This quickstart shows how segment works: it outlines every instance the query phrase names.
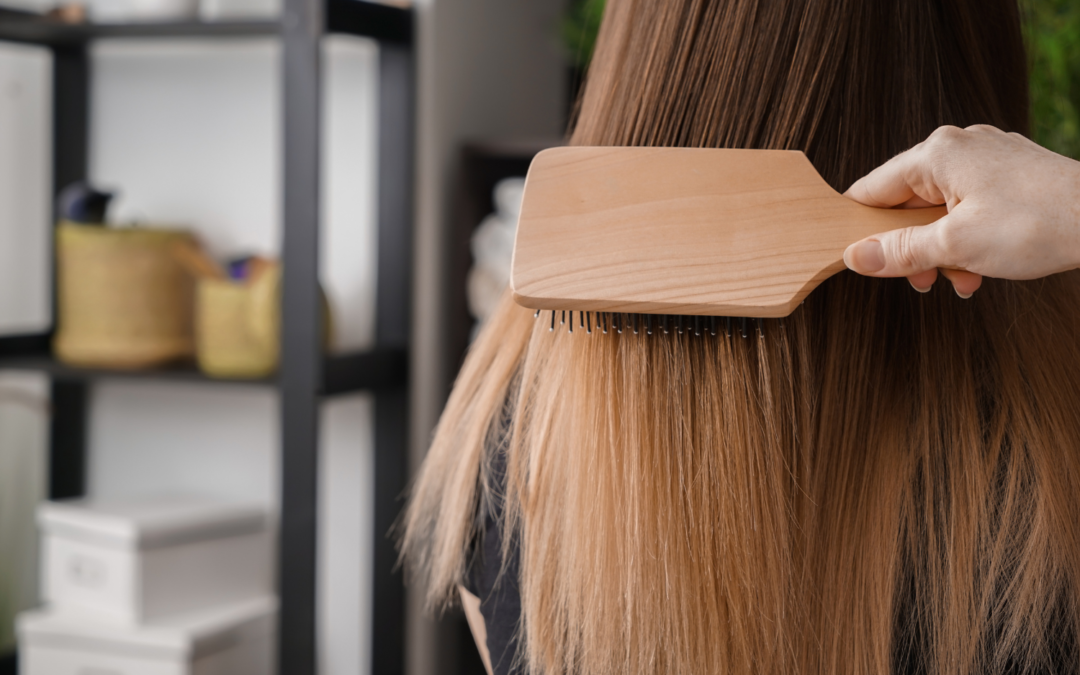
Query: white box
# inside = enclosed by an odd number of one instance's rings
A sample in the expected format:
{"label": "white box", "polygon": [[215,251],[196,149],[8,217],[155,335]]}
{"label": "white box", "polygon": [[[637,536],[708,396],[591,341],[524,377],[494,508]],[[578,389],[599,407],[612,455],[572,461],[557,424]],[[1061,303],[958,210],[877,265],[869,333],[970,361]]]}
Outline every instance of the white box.
{"label": "white box", "polygon": [[198,0],[85,0],[90,20],[97,23],[154,22],[192,20],[198,17]]}
{"label": "white box", "polygon": [[281,0],[199,0],[199,6],[198,11],[200,20],[207,22],[245,20],[274,19],[281,15]]}
{"label": "white box", "polygon": [[80,501],[44,503],[39,510],[39,523],[43,532],[43,593],[45,602],[59,610],[91,611],[101,618],[132,625],[167,616],[273,594],[272,539],[264,509],[204,498],[179,497],[123,501]]}
{"label": "white box", "polygon": [[24,675],[269,675],[275,671],[274,653],[276,622],[276,600],[266,597],[191,614],[177,616],[137,628],[127,628],[100,622],[90,616],[52,610],[23,613],[18,622],[20,646],[20,672]]}

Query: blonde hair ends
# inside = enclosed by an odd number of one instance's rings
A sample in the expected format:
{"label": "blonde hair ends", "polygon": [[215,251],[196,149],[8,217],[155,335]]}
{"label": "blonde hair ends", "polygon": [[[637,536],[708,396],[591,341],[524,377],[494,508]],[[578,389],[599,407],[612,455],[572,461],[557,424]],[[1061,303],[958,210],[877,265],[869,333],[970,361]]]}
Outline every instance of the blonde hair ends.
{"label": "blonde hair ends", "polygon": [[[520,545],[521,635],[527,669],[538,674],[781,673],[974,673],[1077,669],[1080,598],[1080,281],[1074,272],[1035,282],[988,281],[972,300],[962,301],[942,282],[929,295],[914,294],[903,280],[873,280],[844,273],[823,284],[779,329],[749,340],[660,334],[553,332],[506,296],[467,357],[411,495],[404,522],[403,556],[435,608],[451,602],[464,578],[484,499],[505,499],[503,546]],[[758,3],[751,0],[610,0],[571,143],[797,148],[805,151],[825,178],[839,188],[943,124],[990,123],[1009,130],[1026,131],[1026,82],[1016,6],[1005,0],[849,0]],[[495,452],[507,453],[505,496],[489,470]]]}

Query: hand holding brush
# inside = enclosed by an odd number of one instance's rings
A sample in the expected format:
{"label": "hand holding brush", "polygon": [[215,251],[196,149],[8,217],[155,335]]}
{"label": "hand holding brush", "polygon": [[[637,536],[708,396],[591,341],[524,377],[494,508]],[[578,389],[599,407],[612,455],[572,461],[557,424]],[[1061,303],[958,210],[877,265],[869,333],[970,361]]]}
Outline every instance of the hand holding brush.
{"label": "hand holding brush", "polygon": [[1080,267],[1080,163],[1052,152],[1017,134],[982,125],[962,129],[942,126],[925,141],[899,155],[853,184],[844,195],[870,207],[918,207],[945,204],[949,214],[932,223],[874,234],[849,246],[843,257],[851,270],[873,277],[907,277],[916,291],[928,292],[940,273],[950,280],[959,296],[968,298],[980,287],[983,276],[1017,280],[1033,279]]}

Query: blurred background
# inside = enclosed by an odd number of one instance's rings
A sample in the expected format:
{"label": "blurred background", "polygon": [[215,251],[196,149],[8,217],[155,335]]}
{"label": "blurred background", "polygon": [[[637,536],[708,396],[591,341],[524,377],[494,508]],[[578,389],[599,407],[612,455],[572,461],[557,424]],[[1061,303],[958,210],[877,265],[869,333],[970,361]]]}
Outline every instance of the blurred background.
{"label": "blurred background", "polygon": [[1026,20],[1026,37],[1031,65],[1032,137],[1040,144],[1062,154],[1080,159],[1080,4],[1066,0],[1022,0],[1021,4]]}
{"label": "blurred background", "polygon": [[[483,673],[463,617],[425,618],[397,569],[390,530],[469,342],[505,287],[524,174],[536,151],[562,143],[603,12],[603,0],[95,0],[58,6],[55,0],[0,0],[0,674],[317,673],[325,675]],[[1048,148],[1080,158],[1080,7],[1068,0],[1022,0],[1032,67],[1033,136]]]}

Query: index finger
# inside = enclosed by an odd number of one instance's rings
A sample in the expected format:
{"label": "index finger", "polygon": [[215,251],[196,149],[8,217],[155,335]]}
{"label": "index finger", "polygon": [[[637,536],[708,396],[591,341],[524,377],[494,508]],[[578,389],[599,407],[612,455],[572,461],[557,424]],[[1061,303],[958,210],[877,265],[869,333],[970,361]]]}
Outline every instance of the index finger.
{"label": "index finger", "polygon": [[894,157],[851,185],[844,196],[866,205],[881,208],[887,208],[903,204],[917,197],[929,204],[938,204],[945,203],[939,191],[933,187],[927,158],[920,144]]}

